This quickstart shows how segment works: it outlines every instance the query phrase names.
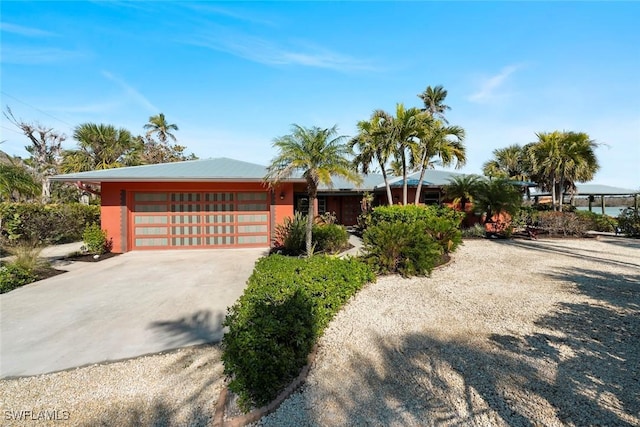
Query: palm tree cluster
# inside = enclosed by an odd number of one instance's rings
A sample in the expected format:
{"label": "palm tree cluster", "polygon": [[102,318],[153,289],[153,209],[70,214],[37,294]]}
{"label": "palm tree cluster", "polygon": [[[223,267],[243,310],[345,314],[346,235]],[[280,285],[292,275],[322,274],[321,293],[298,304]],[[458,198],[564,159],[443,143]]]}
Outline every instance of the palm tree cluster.
{"label": "palm tree cluster", "polygon": [[2,186],[12,190],[10,195],[3,190],[2,199],[34,198],[32,185],[26,180],[30,179],[43,185],[40,200],[45,203],[49,202],[51,197],[51,185],[49,178],[58,173],[69,173],[136,165],[162,163],[196,159],[195,154],[185,155],[186,147],[175,144],[177,140],[173,132],[178,131],[178,126],[168,122],[162,113],[150,117],[148,123],[144,125],[145,135],[133,136],[130,131],[107,124],[84,123],[74,128],[73,137],[77,144],[76,148],[63,150],[62,145],[66,137],[50,128],[16,119],[8,106],[4,114],[27,138],[30,144],[25,147],[31,156],[25,160],[3,156],[0,169]]}
{"label": "palm tree cluster", "polygon": [[553,131],[536,134],[537,140],[524,146],[514,145],[492,151],[494,158],[483,165],[483,172],[486,176],[525,181],[534,181],[543,191],[550,191],[552,196],[552,206],[554,210],[561,210],[564,203],[564,193],[575,194],[576,183],[589,181],[593,178],[599,167],[595,150],[598,145],[584,132]]}
{"label": "palm tree cluster", "polygon": [[393,203],[386,165],[391,164],[403,177],[402,202],[405,206],[408,202],[408,173],[419,172],[420,176],[415,196],[414,203],[419,203],[424,175],[427,169],[433,167],[436,162],[445,167],[452,166],[459,168],[466,163],[466,153],[464,144],[465,130],[458,126],[450,126],[444,118],[444,112],[451,108],[443,103],[448,92],[441,86],[429,87],[418,96],[424,101],[424,108],[407,108],[401,103],[397,104],[394,116],[382,110],[375,110],[369,119],[358,122],[358,133],[349,144],[356,153],[354,164],[364,173],[368,173],[376,164],[382,172],[389,206]]}

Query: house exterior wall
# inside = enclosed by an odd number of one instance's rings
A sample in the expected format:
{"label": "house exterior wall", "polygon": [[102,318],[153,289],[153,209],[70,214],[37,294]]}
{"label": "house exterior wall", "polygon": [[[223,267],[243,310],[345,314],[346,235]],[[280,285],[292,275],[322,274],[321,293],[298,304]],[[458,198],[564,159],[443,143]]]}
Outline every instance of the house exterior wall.
{"label": "house exterior wall", "polygon": [[[132,246],[131,237],[131,230],[127,229],[132,213],[132,206],[131,199],[133,192],[208,192],[267,191],[266,184],[259,182],[102,182],[101,187],[101,227],[107,231],[107,237],[113,241],[113,252],[122,253],[131,250]],[[272,238],[275,225],[282,223],[286,217],[293,215],[293,184],[286,183],[274,189],[272,194],[268,199],[268,204],[271,216],[269,233]],[[280,197],[281,193],[284,197],[281,201]]]}

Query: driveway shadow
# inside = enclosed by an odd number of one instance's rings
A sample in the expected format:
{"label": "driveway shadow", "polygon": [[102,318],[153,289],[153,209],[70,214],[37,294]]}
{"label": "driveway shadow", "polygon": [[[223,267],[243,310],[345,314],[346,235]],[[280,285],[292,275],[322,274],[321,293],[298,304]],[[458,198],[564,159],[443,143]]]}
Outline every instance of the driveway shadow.
{"label": "driveway shadow", "polygon": [[190,345],[209,343],[217,343],[221,341],[223,334],[223,328],[224,314],[220,312],[214,315],[210,310],[200,310],[191,315],[173,320],[159,321],[152,322],[149,327],[165,342],[168,347],[175,348]]}

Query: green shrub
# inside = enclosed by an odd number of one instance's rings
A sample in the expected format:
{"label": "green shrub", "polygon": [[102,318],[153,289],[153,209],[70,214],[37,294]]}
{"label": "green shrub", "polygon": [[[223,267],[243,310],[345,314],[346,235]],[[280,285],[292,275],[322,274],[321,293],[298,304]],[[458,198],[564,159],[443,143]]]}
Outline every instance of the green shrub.
{"label": "green shrub", "polygon": [[622,211],[617,220],[621,232],[628,236],[633,237],[640,237],[640,212],[633,207],[629,207]]}
{"label": "green shrub", "polygon": [[[347,246],[349,236],[345,227],[334,223],[336,218],[330,214],[326,214],[319,218],[319,223],[314,223],[312,231],[312,243],[315,252],[328,253],[334,253],[338,252]],[[287,217],[282,224],[276,226],[274,245],[286,254],[295,256],[303,254],[305,250],[306,236],[306,227],[307,217],[297,212],[293,218]]]}
{"label": "green shrub", "polygon": [[349,235],[345,227],[341,225],[330,223],[324,224],[314,224],[312,235],[312,240],[314,243],[316,252],[336,254],[348,246]]}
{"label": "green shrub", "polygon": [[307,217],[296,211],[293,218],[289,217],[285,218],[282,224],[277,224],[275,231],[275,240],[274,244],[278,249],[283,249],[285,253],[292,255],[298,255],[302,254],[305,248],[306,226]]}
{"label": "green shrub", "polygon": [[35,203],[0,203],[0,234],[5,245],[13,245],[21,242],[44,245],[66,243],[81,240],[83,231],[87,225],[100,221],[100,208],[96,206],[88,206],[77,203],[56,205],[52,204],[46,205]]}
{"label": "green shrub", "polygon": [[14,289],[33,282],[37,280],[37,274],[33,271],[12,263],[8,263],[0,266],[0,294],[8,292]]}
{"label": "green shrub", "polygon": [[601,232],[615,232],[618,225],[617,219],[606,215],[601,215],[594,212],[587,211],[575,210],[574,212],[581,220],[585,221],[587,227],[590,230]]}
{"label": "green shrub", "polygon": [[365,253],[365,261],[378,273],[386,274],[391,273],[398,273],[404,276],[423,275],[428,275],[441,258],[443,251],[439,243],[434,240],[432,236],[425,231],[427,226],[425,221],[420,220],[413,222],[383,222],[368,227],[363,234],[363,249]]}
{"label": "green shrub", "polygon": [[428,233],[440,246],[443,253],[453,252],[462,241],[462,234],[460,230],[461,221],[466,214],[447,207],[411,205],[405,206],[381,206],[372,210],[369,226],[374,226],[383,223],[391,223],[400,222],[408,224],[414,223],[418,221],[423,221],[425,225],[424,232]]}
{"label": "green shrub", "polygon": [[222,340],[224,371],[231,380],[229,384],[230,389],[238,394],[241,407],[246,410],[252,405],[264,405],[273,399],[300,372],[312,347],[329,322],[346,301],[366,283],[374,279],[372,271],[363,263],[355,259],[340,259],[322,256],[301,259],[278,255],[274,255],[258,261],[244,293],[228,311],[224,324],[229,329]]}
{"label": "green shrub", "polygon": [[589,221],[572,212],[540,211],[537,216],[535,226],[543,233],[547,233],[552,235],[575,236],[584,236],[589,229]]}
{"label": "green shrub", "polygon": [[462,237],[484,237],[486,233],[485,227],[481,224],[478,223],[470,227],[462,229]]}
{"label": "green shrub", "polygon": [[39,256],[43,248],[24,243],[21,243],[8,249],[9,253],[14,257],[10,263],[10,264],[14,265],[23,270],[37,273],[38,271],[49,267],[49,263],[44,259]]}
{"label": "green shrub", "polygon": [[94,223],[86,227],[82,235],[83,241],[89,253],[100,255],[111,251],[112,247],[112,241],[107,239],[107,231],[100,228],[100,226]]}

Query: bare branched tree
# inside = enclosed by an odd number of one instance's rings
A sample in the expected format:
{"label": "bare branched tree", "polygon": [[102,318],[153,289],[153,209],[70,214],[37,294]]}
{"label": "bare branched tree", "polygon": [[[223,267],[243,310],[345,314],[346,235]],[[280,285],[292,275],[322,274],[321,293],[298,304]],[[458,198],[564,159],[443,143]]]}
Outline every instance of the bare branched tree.
{"label": "bare branched tree", "polygon": [[66,139],[65,135],[38,123],[29,123],[21,119],[16,119],[8,105],[3,113],[10,122],[20,129],[23,134],[29,139],[30,144],[24,147],[32,156],[25,162],[35,171],[42,182],[42,202],[45,203],[49,202],[51,195],[51,183],[49,178],[57,173],[61,160],[62,148],[62,144]]}

